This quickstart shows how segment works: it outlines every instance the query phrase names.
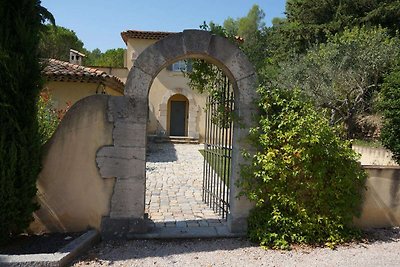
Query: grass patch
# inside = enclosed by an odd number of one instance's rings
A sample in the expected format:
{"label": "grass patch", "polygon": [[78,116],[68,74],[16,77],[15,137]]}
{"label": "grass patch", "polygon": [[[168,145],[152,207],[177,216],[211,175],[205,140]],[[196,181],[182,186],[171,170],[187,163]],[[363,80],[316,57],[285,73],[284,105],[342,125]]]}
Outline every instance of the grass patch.
{"label": "grass patch", "polygon": [[202,149],[199,150],[199,151],[211,167],[224,182],[228,187],[229,185],[230,169],[230,165],[231,159],[227,156],[229,156],[229,150],[227,149],[209,149],[206,154],[206,150]]}
{"label": "grass patch", "polygon": [[354,145],[366,147],[375,148],[384,148],[382,144],[379,140],[366,140],[356,139],[352,141],[353,146]]}

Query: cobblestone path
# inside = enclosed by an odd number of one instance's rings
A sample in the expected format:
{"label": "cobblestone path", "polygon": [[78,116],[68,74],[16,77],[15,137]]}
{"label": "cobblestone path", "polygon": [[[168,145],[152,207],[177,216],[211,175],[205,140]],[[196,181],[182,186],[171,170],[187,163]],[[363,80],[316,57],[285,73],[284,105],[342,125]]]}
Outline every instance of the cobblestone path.
{"label": "cobblestone path", "polygon": [[199,151],[204,145],[192,144],[152,143],[148,143],[148,147],[146,165],[146,211],[151,219],[155,222],[155,227],[191,227],[222,226],[226,224],[213,210],[209,208],[202,201],[202,184],[203,158]]}

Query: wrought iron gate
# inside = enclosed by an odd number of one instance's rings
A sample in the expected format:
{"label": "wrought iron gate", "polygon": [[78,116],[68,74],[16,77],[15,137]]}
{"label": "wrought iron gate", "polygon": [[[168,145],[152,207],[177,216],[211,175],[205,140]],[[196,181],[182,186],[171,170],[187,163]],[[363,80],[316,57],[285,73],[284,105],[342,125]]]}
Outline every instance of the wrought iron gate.
{"label": "wrought iron gate", "polygon": [[231,167],[232,148],[234,99],[233,88],[227,77],[223,77],[217,86],[218,90],[210,95],[207,100],[206,108],[205,131],[204,154],[203,177],[203,201],[226,221],[229,208],[229,183]]}

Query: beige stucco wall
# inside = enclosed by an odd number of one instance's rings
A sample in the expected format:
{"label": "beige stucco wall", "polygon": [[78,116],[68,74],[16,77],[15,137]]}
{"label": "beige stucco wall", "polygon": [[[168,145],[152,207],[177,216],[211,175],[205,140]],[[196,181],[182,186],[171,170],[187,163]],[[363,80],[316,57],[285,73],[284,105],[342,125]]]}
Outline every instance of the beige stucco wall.
{"label": "beige stucco wall", "polygon": [[368,147],[364,146],[352,145],[353,150],[360,154],[361,156],[359,160],[360,161],[362,165],[371,165],[392,166],[398,166],[398,164],[394,161],[392,157],[393,155],[390,151],[384,148],[380,148]]}
{"label": "beige stucco wall", "polygon": [[[181,72],[175,72],[165,69],[163,69],[154,80],[149,93],[149,107],[148,130],[148,134],[153,135],[157,135],[164,131],[169,136],[169,114],[163,114],[164,111],[161,105],[167,105],[166,96],[172,96],[168,91],[174,90],[173,91],[178,94],[182,94],[189,98],[193,99],[192,103],[189,103],[189,109],[190,112],[187,124],[190,124],[189,120],[195,120],[197,136],[190,136],[193,137],[198,137],[200,141],[204,141],[205,125],[205,112],[204,112],[206,97],[204,94],[200,94],[190,89],[188,85],[188,79],[184,77]],[[127,59],[126,59],[128,70],[132,67],[134,62],[133,58],[137,57],[147,47],[156,42],[156,40],[151,40],[129,39],[127,45]]]}
{"label": "beige stucco wall", "polygon": [[[82,98],[92,95],[96,95],[97,90],[97,94],[101,94],[104,86],[97,83],[77,82],[56,82],[52,81],[45,84],[45,88],[48,88],[52,97],[52,100],[56,109],[64,109],[67,105],[68,101],[72,105]],[[104,87],[106,95],[112,95],[119,96],[123,94],[107,86]]]}
{"label": "beige stucco wall", "polygon": [[[198,134],[200,140],[204,140],[205,124],[205,114],[204,110],[206,103],[206,97],[190,89],[190,88],[187,84],[187,80],[182,73],[174,72],[164,69],[159,74],[154,81],[149,92],[149,107],[148,134],[158,134],[162,131],[165,131],[169,136],[169,112],[168,108],[166,116],[162,116],[163,108],[162,110],[162,105],[168,105],[168,101],[173,95],[180,94],[185,96],[189,99],[193,99],[189,103],[188,112],[190,112],[188,120],[194,117],[196,121],[195,124],[195,130]],[[167,91],[174,90],[172,95]],[[165,120],[164,124],[161,120]]]}
{"label": "beige stucco wall", "polygon": [[355,219],[355,224],[363,228],[387,227],[394,226],[400,226],[400,167],[390,166],[363,166],[368,173],[368,178],[366,182],[366,189],[364,193],[364,200],[362,208],[362,213],[360,218]]}
{"label": "beige stucco wall", "polygon": [[113,125],[107,121],[106,114],[108,97],[103,95],[85,97],[70,108],[53,136],[46,145],[42,163],[43,168],[37,182],[38,192],[37,197],[41,208],[34,214],[35,220],[30,229],[35,232],[48,231],[52,232],[81,231],[89,227],[100,228],[101,218],[109,214],[109,207],[115,179],[103,179],[100,175],[96,163],[96,154],[99,148],[105,145],[112,144],[112,133]]}
{"label": "beige stucco wall", "polygon": [[[95,66],[92,68],[95,68],[101,71],[103,71],[110,75],[117,77],[125,84],[127,79],[128,73],[129,75],[129,70],[126,68],[107,67],[99,67]],[[126,54],[125,52],[124,55]]]}

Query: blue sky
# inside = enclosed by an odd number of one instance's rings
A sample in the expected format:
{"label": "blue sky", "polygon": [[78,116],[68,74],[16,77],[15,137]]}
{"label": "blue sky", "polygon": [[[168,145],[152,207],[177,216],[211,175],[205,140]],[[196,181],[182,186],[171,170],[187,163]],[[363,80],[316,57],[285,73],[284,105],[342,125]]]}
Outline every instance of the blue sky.
{"label": "blue sky", "polygon": [[266,25],[271,25],[272,17],[284,17],[285,0],[271,0],[257,1],[235,0],[218,0],[184,1],[172,0],[168,1],[162,0],[148,0],[144,1],[132,0],[42,0],[42,5],[48,9],[54,16],[58,25],[74,30],[79,38],[84,42],[85,48],[92,50],[99,47],[103,52],[111,48],[126,47],[120,36],[121,31],[130,30],[173,31],[181,31],[184,29],[198,29],[200,24],[204,21],[208,22],[213,21],[220,24],[229,16],[235,18],[245,16],[253,4],[257,4],[263,9],[266,14],[265,21]]}

